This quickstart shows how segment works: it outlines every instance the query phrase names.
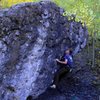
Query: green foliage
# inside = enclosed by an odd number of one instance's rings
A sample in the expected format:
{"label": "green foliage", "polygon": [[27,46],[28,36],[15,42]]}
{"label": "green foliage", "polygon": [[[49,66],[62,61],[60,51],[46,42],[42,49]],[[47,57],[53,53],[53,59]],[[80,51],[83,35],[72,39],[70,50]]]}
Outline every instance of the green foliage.
{"label": "green foliage", "polygon": [[0,0],[0,6],[3,8],[7,8],[12,6],[13,5],[25,2],[38,2],[40,0]]}
{"label": "green foliage", "polygon": [[68,15],[70,16],[72,14],[76,15],[76,21],[80,21],[84,23],[85,22],[88,27],[90,34],[94,32],[95,31],[100,33],[100,0],[53,0],[56,4],[65,9],[65,11],[64,15]]}

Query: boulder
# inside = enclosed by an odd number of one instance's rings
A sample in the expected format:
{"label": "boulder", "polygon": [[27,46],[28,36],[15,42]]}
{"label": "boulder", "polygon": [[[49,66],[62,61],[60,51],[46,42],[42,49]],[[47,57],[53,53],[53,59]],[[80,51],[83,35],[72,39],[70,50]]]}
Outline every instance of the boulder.
{"label": "boulder", "polygon": [[16,5],[13,6],[7,9],[0,10],[0,89],[1,91],[0,96],[0,100],[26,100],[27,97],[31,95],[34,99],[39,95],[44,92],[51,83],[54,76],[54,74],[57,68],[57,65],[54,59],[61,56],[63,53],[66,47],[72,47],[73,51],[73,55],[77,54],[82,49],[85,47],[87,40],[88,34],[87,27],[80,22],[76,22],[75,20],[68,20],[67,16],[63,16],[63,14],[64,10],[52,2],[46,1],[42,2],[34,3],[24,3]]}

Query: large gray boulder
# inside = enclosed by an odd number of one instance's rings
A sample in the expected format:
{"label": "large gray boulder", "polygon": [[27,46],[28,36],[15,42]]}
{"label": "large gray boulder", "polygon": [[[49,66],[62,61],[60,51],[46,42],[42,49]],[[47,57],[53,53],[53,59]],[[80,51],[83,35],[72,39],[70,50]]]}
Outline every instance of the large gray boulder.
{"label": "large gray boulder", "polygon": [[73,48],[73,53],[74,55],[78,52],[83,48],[85,47],[87,40],[88,33],[87,30],[86,26],[83,26],[81,22],[75,22],[73,19],[69,21],[67,17],[63,15],[63,9],[62,9],[53,3],[51,2],[40,2],[38,3],[24,3],[17,5],[10,7],[12,8],[1,10],[0,13],[0,89],[1,91],[0,96],[0,100],[26,100],[26,98],[30,95],[32,95],[34,99],[35,98],[46,90],[46,88],[50,85],[54,75],[55,69],[57,69],[57,67],[56,63],[53,59],[62,55],[65,49],[65,47],[70,46]]}

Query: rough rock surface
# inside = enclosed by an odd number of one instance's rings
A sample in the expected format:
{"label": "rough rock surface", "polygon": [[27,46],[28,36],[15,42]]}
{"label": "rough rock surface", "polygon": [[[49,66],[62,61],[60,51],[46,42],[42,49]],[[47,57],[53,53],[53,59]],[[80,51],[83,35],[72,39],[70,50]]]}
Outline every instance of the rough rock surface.
{"label": "rough rock surface", "polygon": [[63,16],[63,9],[62,9],[51,2],[40,2],[38,3],[24,3],[17,5],[10,7],[12,8],[1,10],[0,13],[0,90],[2,90],[0,94],[0,100],[26,100],[26,98],[30,95],[32,95],[34,99],[35,98],[40,94],[44,92],[46,89],[51,83],[53,76],[54,72],[57,67],[55,62],[54,59],[62,55],[66,46],[72,46],[73,50],[73,54],[75,54],[83,48],[85,47],[87,40],[87,36],[88,34],[86,26],[82,26],[81,22],[76,22],[73,20],[68,20],[66,16]]}

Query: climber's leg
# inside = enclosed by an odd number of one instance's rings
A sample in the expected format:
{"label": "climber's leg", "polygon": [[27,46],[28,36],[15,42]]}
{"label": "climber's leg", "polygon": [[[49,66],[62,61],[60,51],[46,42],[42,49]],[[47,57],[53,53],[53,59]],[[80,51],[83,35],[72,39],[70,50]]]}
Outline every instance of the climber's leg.
{"label": "climber's leg", "polygon": [[69,72],[67,68],[65,67],[62,68],[56,72],[54,79],[53,86],[52,84],[51,88],[56,88],[56,87],[59,83],[60,81],[63,77],[65,75]]}
{"label": "climber's leg", "polygon": [[70,68],[68,67],[64,67],[66,68],[62,70],[64,70],[61,74],[59,78],[59,83],[61,80],[62,79],[70,72]]}

